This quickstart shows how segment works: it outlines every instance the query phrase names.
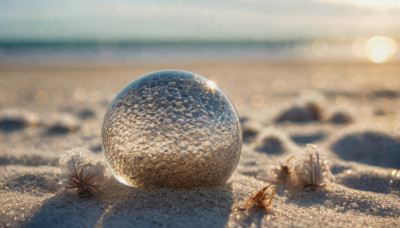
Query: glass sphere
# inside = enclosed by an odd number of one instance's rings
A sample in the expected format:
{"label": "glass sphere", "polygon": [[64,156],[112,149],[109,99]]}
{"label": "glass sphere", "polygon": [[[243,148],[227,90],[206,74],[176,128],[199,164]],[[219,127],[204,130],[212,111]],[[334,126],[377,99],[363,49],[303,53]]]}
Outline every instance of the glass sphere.
{"label": "glass sphere", "polygon": [[228,97],[211,81],[199,75],[189,72],[177,70],[163,70],[140,77],[129,84],[117,94],[106,111],[102,129],[102,144],[106,161],[114,176],[121,182],[130,186],[146,188],[168,187],[175,188],[190,188],[200,186],[213,186],[225,183],[235,170],[240,157],[242,142],[242,132],[237,112]]}

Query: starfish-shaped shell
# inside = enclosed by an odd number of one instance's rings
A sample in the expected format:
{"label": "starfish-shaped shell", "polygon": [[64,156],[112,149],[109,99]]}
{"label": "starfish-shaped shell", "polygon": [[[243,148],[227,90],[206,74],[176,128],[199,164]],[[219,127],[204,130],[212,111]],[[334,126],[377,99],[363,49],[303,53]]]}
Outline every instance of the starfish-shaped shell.
{"label": "starfish-shaped shell", "polygon": [[87,195],[90,196],[94,195],[94,191],[99,191],[99,187],[96,184],[96,178],[97,174],[95,173],[88,172],[84,175],[84,170],[85,164],[77,166],[74,159],[73,160],[73,168],[72,173],[69,174],[69,180],[66,189],[76,189],[77,193],[76,195],[79,196]]}

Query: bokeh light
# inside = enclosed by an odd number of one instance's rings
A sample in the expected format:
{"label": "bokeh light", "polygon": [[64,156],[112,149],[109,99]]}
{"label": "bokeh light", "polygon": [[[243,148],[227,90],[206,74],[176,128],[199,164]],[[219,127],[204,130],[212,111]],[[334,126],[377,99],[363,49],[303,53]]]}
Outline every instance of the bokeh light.
{"label": "bokeh light", "polygon": [[87,97],[87,92],[84,88],[78,87],[74,90],[74,98],[78,101],[85,101]]}
{"label": "bokeh light", "polygon": [[335,101],[337,106],[346,106],[349,102],[349,100],[346,96],[340,95],[336,97],[336,101]]}
{"label": "bokeh light", "polygon": [[48,96],[47,92],[43,90],[40,90],[36,92],[35,97],[35,102],[39,105],[44,105],[48,103],[49,96]]}
{"label": "bokeh light", "polygon": [[326,75],[321,73],[318,73],[312,76],[312,81],[311,81],[314,87],[319,88],[323,88],[325,87],[327,83],[327,79]]}
{"label": "bokeh light", "polygon": [[365,50],[367,57],[371,62],[378,63],[382,63],[387,61],[391,59],[395,53],[397,49],[397,43],[392,38],[383,36],[375,36],[368,39],[368,40],[365,46]]}
{"label": "bokeh light", "polygon": [[252,106],[256,108],[262,108],[265,102],[265,99],[263,95],[261,94],[256,94],[251,97],[251,101],[250,101]]}
{"label": "bokeh light", "polygon": [[101,91],[95,90],[96,91],[91,91],[89,94],[88,98],[90,102],[99,102],[101,101],[103,97],[103,93]]}
{"label": "bokeh light", "polygon": [[311,46],[312,53],[316,56],[319,57],[326,55],[328,51],[328,45],[325,41],[319,40],[317,40],[313,42]]}

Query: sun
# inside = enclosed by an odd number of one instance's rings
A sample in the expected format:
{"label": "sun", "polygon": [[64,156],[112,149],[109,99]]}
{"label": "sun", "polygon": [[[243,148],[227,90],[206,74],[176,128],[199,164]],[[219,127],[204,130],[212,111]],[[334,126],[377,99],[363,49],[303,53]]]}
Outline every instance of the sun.
{"label": "sun", "polygon": [[390,60],[395,53],[397,49],[397,44],[392,38],[383,36],[376,36],[369,38],[366,44],[365,45],[365,52],[367,57],[371,62],[378,63],[382,63],[387,61]]}

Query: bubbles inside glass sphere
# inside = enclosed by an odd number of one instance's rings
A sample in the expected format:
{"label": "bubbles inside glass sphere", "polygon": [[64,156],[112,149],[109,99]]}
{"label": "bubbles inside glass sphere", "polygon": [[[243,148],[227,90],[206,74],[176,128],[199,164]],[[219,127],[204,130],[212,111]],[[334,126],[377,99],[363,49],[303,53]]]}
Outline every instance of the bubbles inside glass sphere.
{"label": "bubbles inside glass sphere", "polygon": [[242,141],[242,133],[237,112],[227,96],[211,81],[194,73],[176,70],[166,70],[152,73],[141,77],[127,85],[112,101],[105,115],[102,130],[102,144],[106,161],[114,176],[121,182],[128,185],[146,188],[164,187],[181,188],[188,188],[200,186],[213,186],[225,183],[235,170],[240,157]]}

